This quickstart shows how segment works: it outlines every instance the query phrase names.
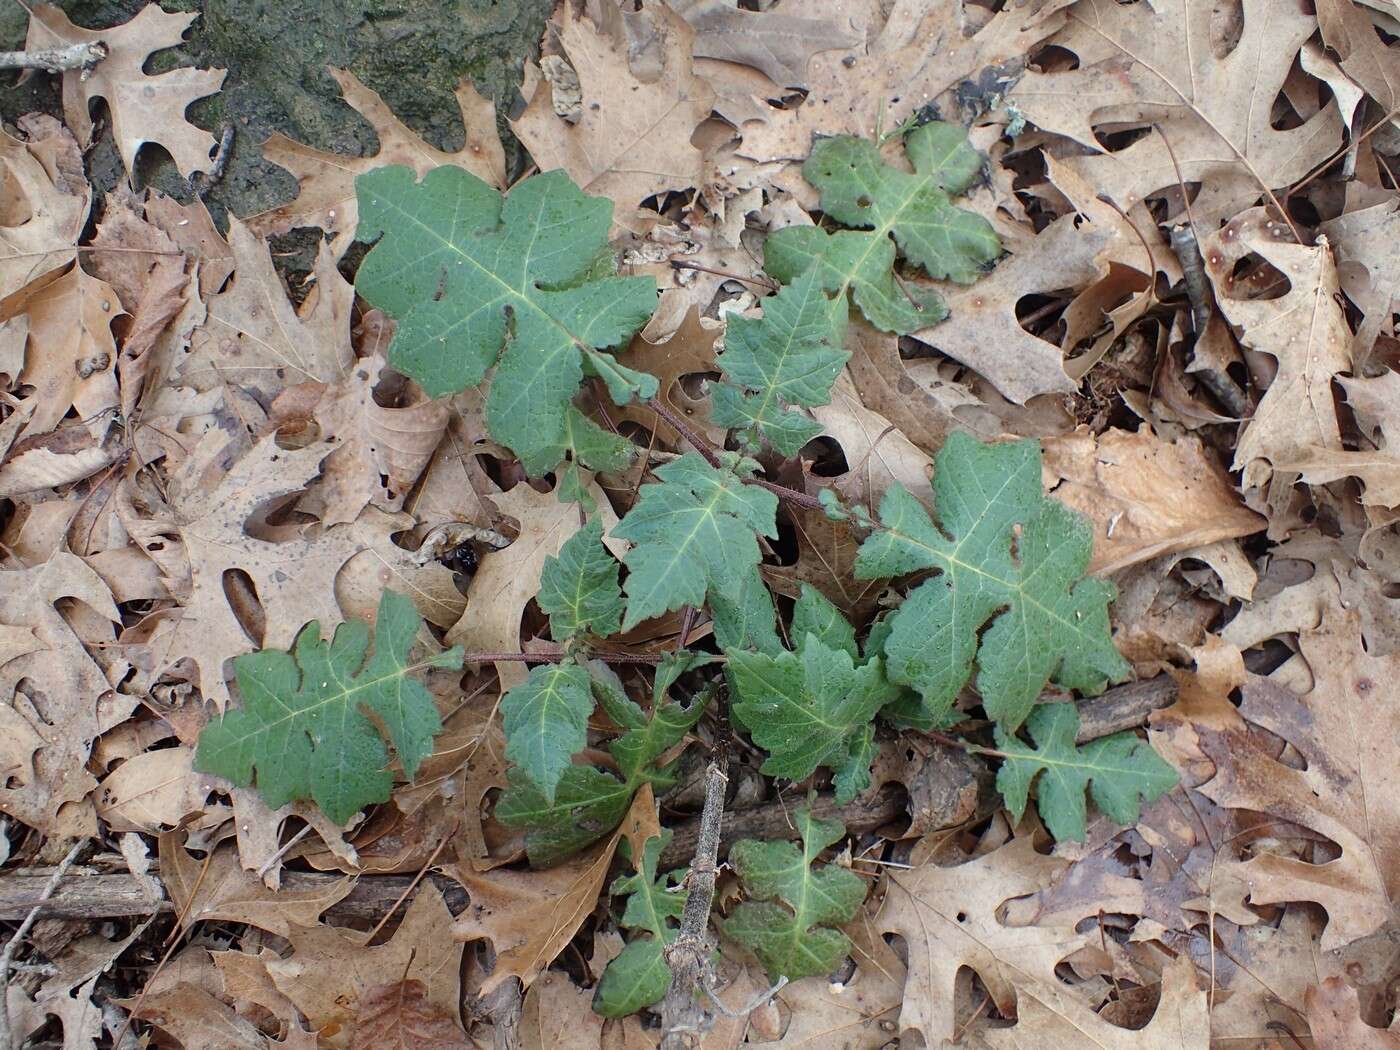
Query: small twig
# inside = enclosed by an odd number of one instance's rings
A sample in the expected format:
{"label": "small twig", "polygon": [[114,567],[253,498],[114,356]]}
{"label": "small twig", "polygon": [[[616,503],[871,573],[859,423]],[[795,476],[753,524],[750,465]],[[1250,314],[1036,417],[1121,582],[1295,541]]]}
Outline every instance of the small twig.
{"label": "small twig", "polygon": [[670,265],[675,269],[684,269],[703,272],[733,280],[758,286],[771,291],[777,291],[779,287],[777,283],[765,278],[761,279],[745,277],[737,274],[713,268],[689,261],[678,259],[670,259]]}
{"label": "small twig", "polygon": [[[0,995],[4,995],[9,986],[11,969],[16,951],[32,929],[43,910],[44,903],[55,894],[67,871],[87,844],[87,839],[82,839],[75,844],[59,864],[46,884],[37,902],[0,953]],[[8,997],[0,1005],[0,1050],[14,1050],[8,1004]]]}
{"label": "small twig", "polygon": [[[364,942],[370,944],[402,904],[414,891],[421,880],[425,877],[456,832],[458,825],[456,822],[441,840],[414,878],[372,930]],[[404,979],[408,976],[405,972]]]}
{"label": "small twig", "polygon": [[736,1019],[746,1017],[765,1005],[789,983],[787,976],[780,976],[776,983],[769,988],[759,993],[744,1007],[734,1010],[725,1005],[717,996],[713,987],[713,975],[707,974],[705,978],[704,989],[711,1002],[720,1013],[727,1017]]}
{"label": "small twig", "polygon": [[83,80],[102,61],[110,54],[110,48],[101,40],[55,48],[38,49],[26,51],[0,51],[0,69],[38,69],[57,74],[66,70],[82,70]]}
{"label": "small twig", "polygon": [[221,134],[211,166],[207,173],[193,172],[188,181],[190,190],[196,193],[202,198],[223,179],[230,155],[236,127],[230,123],[225,126]]}
{"label": "small twig", "polygon": [[[464,663],[558,663],[568,658],[571,654],[562,649],[550,649],[527,653],[492,652],[468,653],[463,656]],[[588,658],[610,663],[656,665],[662,662],[663,656],[659,654],[647,654],[604,652],[599,651],[585,653]]]}
{"label": "small twig", "polygon": [[1195,333],[1198,338],[1204,333],[1211,315],[1208,285],[1204,270],[1204,263],[1194,229],[1188,225],[1175,225],[1170,230],[1170,243],[1181,265]]}
{"label": "small twig", "polygon": [[674,978],[662,1004],[662,1050],[683,1050],[698,1045],[698,1034],[704,1030],[711,1016],[699,994],[705,987],[711,944],[708,932],[708,922],[714,895],[727,782],[722,749],[713,755],[707,768],[700,834],[687,882],[688,892],[676,940],[665,949],[665,958]]}

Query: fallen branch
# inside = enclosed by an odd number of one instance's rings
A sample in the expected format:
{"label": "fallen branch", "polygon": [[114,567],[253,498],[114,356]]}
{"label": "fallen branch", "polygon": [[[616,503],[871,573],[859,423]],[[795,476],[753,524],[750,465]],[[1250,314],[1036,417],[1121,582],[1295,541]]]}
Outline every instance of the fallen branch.
{"label": "fallen branch", "polygon": [[0,69],[38,69],[53,73],[77,69],[82,70],[84,77],[110,54],[108,46],[101,40],[58,48],[37,49],[26,51],[0,51]]}
{"label": "fallen branch", "polygon": [[662,1032],[661,1050],[685,1050],[699,1045],[700,1037],[709,1025],[712,1015],[701,994],[708,984],[709,957],[714,947],[707,929],[713,901],[724,808],[727,779],[721,748],[707,766],[705,798],[695,853],[687,879],[688,892],[677,937],[665,950],[665,958],[674,977],[661,1006]]}

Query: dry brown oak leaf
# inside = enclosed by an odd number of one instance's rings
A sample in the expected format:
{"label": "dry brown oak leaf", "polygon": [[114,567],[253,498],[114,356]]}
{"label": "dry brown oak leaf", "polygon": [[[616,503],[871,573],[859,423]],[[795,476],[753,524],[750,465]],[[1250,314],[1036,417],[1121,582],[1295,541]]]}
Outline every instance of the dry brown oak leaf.
{"label": "dry brown oak leaf", "polygon": [[[86,222],[92,196],[82,173],[81,155],[77,155],[77,174],[70,178],[65,157],[78,151],[70,133],[50,118],[42,118],[46,123],[30,124],[31,136],[28,142],[12,137],[0,128],[0,179],[6,190],[0,201],[0,318],[7,313],[8,300],[31,283],[50,274],[75,259],[77,240]],[[31,119],[21,117],[21,126]],[[41,139],[35,132],[45,133]]]}
{"label": "dry brown oak leaf", "polygon": [[1064,349],[1023,329],[1015,309],[1024,296],[1067,288],[1081,290],[1104,278],[1110,270],[1104,252],[1116,243],[1116,228],[1084,221],[1074,214],[1061,217],[1030,241],[1025,250],[1002,259],[990,275],[965,288],[949,288],[946,293],[949,315],[945,321],[914,333],[915,337],[981,374],[1008,399],[1021,405],[1038,394],[1072,392],[1078,385],[1065,373]]}
{"label": "dry brown oak leaf", "polygon": [[136,156],[143,143],[155,142],[167,150],[184,178],[212,168],[213,135],[185,121],[185,110],[192,102],[219,91],[227,71],[178,68],[153,76],[142,71],[152,53],[181,44],[187,27],[199,16],[195,13],[167,13],[151,2],[127,23],[107,29],[91,30],[75,26],[60,8],[45,3],[34,7],[26,43],[28,50],[102,41],[108,48],[108,55],[92,71],[73,69],[63,72],[64,119],[85,149],[91,143],[94,127],[90,114],[91,101],[101,98],[108,104],[115,143],[129,175],[134,174]]}
{"label": "dry brown oak leaf", "polygon": [[[1032,124],[1075,140],[1094,154],[1064,162],[1127,211],[1150,194],[1178,184],[1177,170],[1162,137],[1169,139],[1184,181],[1202,184],[1192,210],[1203,231],[1262,197],[1304,177],[1340,144],[1344,124],[1332,102],[1297,127],[1281,130],[1273,127],[1273,105],[1304,42],[1316,31],[1316,20],[1297,3],[1268,0],[1243,0],[1243,27],[1238,42],[1224,56],[1217,53],[1210,0],[1162,0],[1149,4],[1119,4],[1111,0],[1081,0],[1069,12],[1066,26],[1048,41],[1079,56],[1077,69],[1051,73],[1028,73],[1007,97]],[[1118,152],[1106,153],[1093,128],[1107,124],[1118,130],[1161,126]]]}
{"label": "dry brown oak leaf", "polygon": [[1351,343],[1352,355],[1359,367],[1370,354],[1380,332],[1390,329],[1393,299],[1400,284],[1400,253],[1394,252],[1394,245],[1400,241],[1400,209],[1393,198],[1382,203],[1346,212],[1336,218],[1321,224],[1320,231],[1326,236],[1334,251],[1342,289],[1364,317]]}
{"label": "dry brown oak leaf", "polygon": [[1267,521],[1243,505],[1228,475],[1215,463],[1198,438],[1187,435],[1170,442],[1159,437],[1144,423],[1136,433],[1112,428],[1096,436],[1087,429],[1042,440],[1044,480],[1052,496],[1086,516],[1093,526],[1094,547],[1088,572],[1106,575],[1153,558],[1263,531]]}
{"label": "dry brown oak leaf", "polygon": [[918,1030],[928,1046],[938,1045],[959,1035],[955,990],[959,970],[966,966],[979,974],[996,1009],[1006,1016],[1013,1015],[1017,989],[1031,982],[1056,984],[1055,966],[1088,940],[1069,926],[1008,926],[999,921],[999,908],[1008,899],[1026,896],[1047,888],[1068,866],[1069,862],[1037,853],[1028,833],[968,863],[945,867],[930,863],[892,873],[884,907],[877,919],[879,931],[901,935],[908,946],[908,976],[899,1023],[900,1031]]}
{"label": "dry brown oak leaf", "polygon": [[851,48],[862,42],[842,18],[811,18],[798,15],[801,5],[784,5],[782,9],[757,12],[738,8],[732,0],[673,0],[671,5],[696,30],[694,57],[722,60],[752,67],[763,73],[779,87],[805,87],[808,64],[813,55],[826,51]]}
{"label": "dry brown oak leaf", "polygon": [[429,882],[420,886],[393,936],[385,943],[369,946],[365,932],[323,925],[295,928],[287,935],[294,949],[288,958],[267,961],[266,967],[278,991],[285,995],[321,1034],[323,1046],[333,1050],[364,1044],[357,1041],[357,1016],[388,977],[423,983],[422,1008],[456,1017],[459,1007],[460,983],[459,974],[464,946],[451,938],[452,916],[438,888]]}
{"label": "dry brown oak leaf", "polygon": [[1329,583],[1317,626],[1277,623],[1273,633],[1298,629],[1298,647],[1312,678],[1312,688],[1301,695],[1271,679],[1252,678],[1243,685],[1242,716],[1292,744],[1307,762],[1303,770],[1278,762],[1253,735],[1230,726],[1196,726],[1202,752],[1216,764],[1216,776],[1199,790],[1222,806],[1255,811],[1308,828],[1338,845],[1341,855],[1314,863],[1279,854],[1261,851],[1226,873],[1246,881],[1255,905],[1311,900],[1326,909],[1328,920],[1320,945],[1327,952],[1366,936],[1396,919],[1394,901],[1400,890],[1400,656],[1371,657],[1363,649],[1359,614],[1341,607],[1334,581]]}
{"label": "dry brown oak leaf", "polygon": [[457,1019],[457,1010],[445,1010],[427,1001],[427,986],[421,980],[406,980],[383,985],[361,995],[350,1050],[470,1050],[471,1046]]}
{"label": "dry brown oak leaf", "polygon": [[[1342,445],[1332,386],[1332,377],[1351,369],[1351,333],[1345,317],[1334,259],[1325,237],[1312,247],[1296,244],[1285,224],[1271,220],[1262,206],[1240,214],[1204,240],[1202,252],[1219,307],[1245,346],[1275,357],[1278,370],[1237,442],[1232,469],[1241,470],[1244,488],[1264,487],[1275,470],[1288,470],[1321,450],[1341,451]],[[1255,252],[1271,265],[1238,280],[1233,273],[1240,260]],[[1283,281],[1288,291],[1274,298],[1249,298],[1268,287],[1274,295]]]}
{"label": "dry brown oak leaf", "polygon": [[330,69],[346,102],[369,122],[379,139],[379,150],[370,156],[352,157],[316,150],[276,132],[262,145],[263,158],[290,171],[300,182],[295,200],[247,219],[248,226],[257,235],[268,236],[303,227],[320,227],[329,235],[331,256],[338,259],[352,243],[358,220],[358,205],[354,182],[358,175],[385,165],[406,165],[420,177],[443,164],[460,167],[499,189],[506,186],[504,151],[496,127],[494,102],[479,95],[469,81],[461,81],[455,92],[465,129],[465,141],[461,149],[449,153],[430,145],[397,118],[379,96],[346,70]]}
{"label": "dry brown oak leaf", "polygon": [[[369,510],[357,522],[328,528],[266,525],[257,515],[278,500],[304,490],[316,476],[328,448],[320,444],[297,450],[281,449],[271,435],[261,440],[226,473],[214,491],[190,500],[186,519],[164,522],[165,531],[180,538],[190,569],[190,585],[172,630],[153,644],[170,664],[188,656],[196,661],[201,692],[222,710],[229,698],[224,676],[226,661],[257,648],[288,649],[303,625],[316,619],[327,633],[347,617],[337,598],[337,574],[356,556],[366,552],[390,574],[387,584],[411,596],[430,619],[440,619],[441,609],[423,607],[439,600],[420,580],[423,570],[413,563],[411,553],[393,544],[391,535],[409,526],[407,518]],[[251,639],[226,587],[226,574],[243,572],[251,580],[263,621],[262,638]]]}
{"label": "dry brown oak leaf", "polygon": [[1038,0],[1008,7],[987,19],[985,10],[956,0],[927,0],[896,5],[882,28],[865,21],[866,39],[852,50],[819,53],[808,63],[808,93],[801,105],[790,109],[772,109],[763,120],[744,123],[740,154],[759,162],[806,159],[811,150],[813,136],[847,134],[871,139],[880,130],[891,131],[919,110],[964,81],[986,72],[986,95],[1006,88],[995,67],[1018,68],[1027,52],[1065,23],[1063,11],[1073,0]]}
{"label": "dry brown oak leaf", "polygon": [[355,358],[350,336],[354,289],[339,272],[330,249],[322,243],[313,272],[316,284],[299,309],[291,305],[266,243],[236,218],[230,217],[229,242],[236,263],[232,282],[209,301],[208,318],[193,334],[188,355],[182,362],[178,379],[203,391],[231,383],[259,392],[269,402],[286,387],[309,381],[329,383],[346,377]]}
{"label": "dry brown oak leaf", "polygon": [[564,51],[578,76],[583,104],[576,124],[569,124],[554,111],[551,84],[539,79],[525,111],[510,126],[542,171],[561,167],[586,194],[610,198],[615,203],[615,224],[642,234],[650,223],[637,213],[644,199],[668,191],[701,187],[705,168],[701,151],[691,144],[692,132],[710,114],[714,94],[708,83],[694,75],[691,50],[694,30],[664,4],[649,0],[641,11],[660,38],[661,70],[655,80],[641,81],[628,66],[628,43],[620,19],[605,30],[564,4],[557,32]]}
{"label": "dry brown oak leaf", "polygon": [[1018,985],[1017,1024],[1011,1028],[986,1031],[983,1036],[994,1050],[1030,1050],[1036,1048],[1084,1046],[1102,1050],[1208,1050],[1211,1045],[1211,1027],[1205,990],[1199,986],[1192,957],[1184,951],[1163,969],[1160,998],[1150,1023],[1140,1029],[1121,1028],[1101,1018],[1088,1005],[1065,991],[1061,982]]}
{"label": "dry brown oak leaf", "polygon": [[354,521],[367,505],[392,514],[402,510],[404,500],[430,462],[445,431],[450,412],[447,402],[428,398],[417,387],[389,369],[382,355],[360,358],[343,378],[324,388],[313,414],[321,439],[337,446],[322,462],[322,481],[299,506],[313,513],[327,526]]}
{"label": "dry brown oak leaf", "polygon": [[1313,1044],[1319,1050],[1400,1050],[1400,1031],[1393,1023],[1389,1030],[1381,1030],[1368,1025],[1361,1017],[1358,993],[1340,977],[1330,977],[1306,993],[1307,1017]]}
{"label": "dry brown oak leaf", "polygon": [[1379,33],[1370,9],[1351,0],[1316,0],[1317,19],[1323,42],[1337,55],[1341,67],[1392,119],[1400,102],[1400,54],[1386,43]]}
{"label": "dry brown oak leaf", "polygon": [[[4,786],[0,786],[0,810],[47,835],[70,837],[97,833],[93,808],[84,801],[96,784],[87,766],[94,739],[123,722],[137,704],[136,698],[117,694],[60,608],[79,605],[114,625],[122,621],[107,586],[90,566],[71,553],[60,551],[44,562],[29,568],[0,572],[0,696],[7,700],[0,704],[0,761],[7,770]],[[101,640],[115,642],[115,628],[111,625]]]}
{"label": "dry brown oak leaf", "polygon": [[119,404],[115,366],[117,350],[110,324],[125,311],[113,288],[87,273],[77,265],[52,281],[32,283],[27,291],[12,299],[18,313],[22,312],[28,319],[28,346],[19,382],[34,387],[35,410],[23,433],[27,435],[42,434],[55,428],[71,408],[94,428],[106,426],[99,414]]}

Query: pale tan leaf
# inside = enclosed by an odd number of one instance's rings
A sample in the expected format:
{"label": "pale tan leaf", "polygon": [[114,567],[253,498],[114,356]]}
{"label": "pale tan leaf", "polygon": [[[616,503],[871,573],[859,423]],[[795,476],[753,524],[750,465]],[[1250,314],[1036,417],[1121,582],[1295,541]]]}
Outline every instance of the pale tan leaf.
{"label": "pale tan leaf", "polygon": [[164,832],[158,838],[162,879],[186,931],[199,922],[220,920],[245,923],[287,938],[297,930],[316,924],[321,913],[348,895],[354,882],[347,878],[334,883],[305,888],[275,891],[266,887],[257,875],[242,868],[235,849],[229,844],[213,847],[213,853],[200,860],[186,851],[184,831]]}
{"label": "pale tan leaf", "polygon": [[[57,270],[75,259],[75,246],[88,216],[91,196],[86,181],[70,182],[59,169],[45,164],[41,150],[44,140],[20,141],[0,128],[0,173],[5,189],[0,196],[0,319],[8,315],[7,300],[31,283]],[[50,132],[49,142],[73,139],[70,133],[61,128]]]}
{"label": "pale tan leaf", "polygon": [[[1243,29],[1238,41],[1223,57],[1213,48],[1212,5],[1194,0],[1160,0],[1151,4],[1119,4],[1111,0],[1081,0],[1068,14],[1066,26],[1050,40],[1078,57],[1077,66],[1058,72],[1029,72],[1008,94],[1013,104],[1036,126],[1074,139],[1093,155],[1068,158],[1064,163],[1127,211],[1153,193],[1178,184],[1177,169],[1162,139],[1169,139],[1183,180],[1202,184],[1192,208],[1203,232],[1262,196],[1304,177],[1340,143],[1343,125],[1335,104],[1327,105],[1300,126],[1281,130],[1272,125],[1272,105],[1303,42],[1315,32],[1316,20],[1299,6],[1243,0]],[[1116,152],[1106,153],[1093,128],[1110,122],[1116,129],[1162,127]]]}
{"label": "pale tan leaf", "polygon": [[464,79],[455,90],[467,137],[461,150],[449,153],[431,146],[396,117],[382,99],[347,70],[331,69],[346,102],[372,124],[379,141],[379,150],[370,156],[352,157],[318,151],[276,132],[262,145],[263,157],[295,174],[301,185],[294,201],[249,218],[248,225],[257,234],[267,236],[300,227],[321,227],[331,236],[331,255],[338,259],[352,243],[358,219],[358,205],[354,183],[356,176],[382,166],[398,164],[410,166],[420,177],[437,166],[454,165],[470,172],[498,189],[505,187],[505,157],[496,127],[494,103],[478,94],[470,82]]}
{"label": "pale tan leaf", "polygon": [[1351,343],[1351,353],[1359,366],[1369,356],[1379,334],[1391,327],[1391,307],[1395,288],[1400,285],[1400,261],[1392,249],[1400,235],[1400,198],[1393,198],[1380,204],[1348,211],[1320,226],[1333,248],[1342,288],[1364,317]]}
{"label": "pale tan leaf", "polygon": [[118,404],[115,368],[117,351],[110,325],[125,310],[112,287],[76,266],[52,281],[31,283],[28,291],[11,299],[16,313],[23,312],[28,317],[29,341],[20,382],[34,387],[35,411],[24,433],[37,434],[52,430],[72,407],[83,420],[90,420]]}
{"label": "pale tan leaf", "polygon": [[1400,1029],[1381,1030],[1366,1024],[1362,1018],[1356,989],[1349,987],[1341,977],[1330,977],[1318,986],[1308,990],[1306,998],[1308,1023],[1317,1050],[1396,1050],[1400,1047]]}
{"label": "pale tan leaf", "polygon": [[[1343,312],[1335,263],[1325,237],[1315,248],[1292,243],[1288,227],[1270,219],[1264,207],[1245,212],[1205,239],[1202,250],[1220,309],[1246,346],[1275,357],[1279,369],[1236,444],[1233,469],[1242,470],[1244,488],[1264,486],[1274,471],[1310,455],[1315,449],[1341,450],[1341,438],[1331,386],[1332,377],[1351,368],[1351,335]],[[1271,299],[1247,299],[1232,274],[1237,261],[1254,251],[1279,270],[1290,285],[1285,295]]]}
{"label": "pale tan leaf", "polygon": [[666,6],[651,0],[643,10],[661,40],[662,72],[653,82],[640,81],[629,68],[627,40],[609,34],[564,4],[557,35],[580,81],[583,103],[578,123],[570,125],[555,112],[548,83],[537,86],[523,114],[510,125],[542,171],[561,167],[589,195],[608,197],[616,204],[614,223],[642,233],[649,222],[638,217],[638,207],[646,198],[666,191],[699,188],[703,181],[703,157],[689,141],[697,125],[709,115],[714,94],[706,82],[695,77],[691,65],[692,28]]}
{"label": "pale tan leaf", "polygon": [[717,59],[754,67],[762,72],[780,87],[802,87],[806,85],[807,66],[812,56],[821,52],[855,47],[862,41],[848,25],[842,25],[838,18],[813,18],[800,16],[796,5],[785,5],[782,9],[759,12],[739,9],[733,0],[682,0],[673,6],[696,31],[694,54],[697,58]]}
{"label": "pale tan leaf", "polygon": [[1211,458],[1197,437],[1184,436],[1172,442],[1161,439],[1146,424],[1135,433],[1112,428],[1096,436],[1083,427],[1072,435],[1043,439],[1043,467],[1047,489],[1058,500],[1086,516],[1093,525],[1094,548],[1089,572],[1106,575],[1162,554],[1178,552],[1262,531],[1267,521],[1244,506],[1228,476]]}
{"label": "pale tan leaf", "polygon": [[[193,748],[183,746],[173,749],[152,750],[125,760],[98,785],[96,801],[98,814],[114,832],[139,831],[153,834],[176,826],[187,816],[205,809],[209,795],[222,787],[218,778],[193,772]],[[209,818],[185,825],[196,829],[211,825]],[[227,812],[216,811],[209,816],[216,822],[221,822]]]}
{"label": "pale tan leaf", "polygon": [[285,387],[307,381],[333,382],[347,375],[354,361],[350,338],[350,316],[354,296],[352,286],[340,275],[329,248],[322,244],[314,270],[315,285],[300,309],[292,307],[272,261],[268,246],[235,217],[230,220],[229,241],[236,262],[233,283],[210,300],[207,321],[194,332],[188,354],[177,378],[203,391],[228,382],[242,384],[270,399]]}
{"label": "pale tan leaf", "polygon": [[128,173],[134,173],[137,152],[146,142],[156,142],[168,151],[183,177],[212,168],[213,135],[185,121],[185,109],[196,100],[219,91],[226,71],[181,67],[150,76],[142,70],[152,53],[180,45],[196,13],[167,13],[151,2],[126,24],[96,31],[75,26],[60,8],[47,4],[34,6],[26,46],[31,49],[103,41],[109,54],[92,70],[69,69],[63,73],[64,118],[85,148],[92,140],[94,125],[89,111],[93,99],[103,99],[108,105],[116,144]]}
{"label": "pale tan leaf", "polygon": [[1163,970],[1160,999],[1150,1024],[1139,1030],[1118,1027],[1101,1018],[1083,1002],[1062,990],[1060,983],[1032,982],[1017,986],[1017,1024],[1011,1028],[985,1031],[986,1042],[998,1050],[1024,1050],[1054,1046],[1083,1046],[1101,1050],[1207,1050],[1211,1045],[1211,1027],[1207,1012],[1207,993],[1199,986],[1194,962],[1184,952]]}

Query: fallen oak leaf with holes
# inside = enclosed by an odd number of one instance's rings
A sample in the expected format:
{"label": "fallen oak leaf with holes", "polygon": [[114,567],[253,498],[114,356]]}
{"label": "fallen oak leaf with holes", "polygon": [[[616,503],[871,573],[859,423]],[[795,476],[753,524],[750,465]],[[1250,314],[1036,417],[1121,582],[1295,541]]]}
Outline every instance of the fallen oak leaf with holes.
{"label": "fallen oak leaf with holes", "polygon": [[[1202,185],[1191,205],[1201,236],[1263,195],[1277,207],[1275,191],[1305,177],[1341,143],[1343,125],[1335,103],[1327,104],[1297,126],[1281,129],[1273,124],[1272,107],[1304,41],[1316,31],[1316,20],[1297,5],[1245,0],[1242,6],[1242,32],[1225,55],[1216,55],[1211,8],[1192,0],[1162,0],[1149,6],[1116,4],[1111,0],[1083,0],[1067,12],[1065,26],[1048,41],[1078,56],[1076,67],[1052,72],[1028,72],[1007,96],[1025,118],[1046,131],[1068,137],[1091,152],[1063,163],[1127,212],[1149,196],[1184,181]],[[1111,122],[1117,129],[1161,127],[1115,152],[1106,152],[1093,127]]]}
{"label": "fallen oak leaf with holes", "polygon": [[71,133],[59,126],[29,123],[32,135],[27,143],[0,129],[0,168],[13,202],[0,213],[0,318],[11,313],[10,297],[23,291],[27,286],[50,275],[77,257],[76,244],[88,217],[92,192],[85,182],[70,181],[63,170],[41,148],[44,138],[72,141]]}
{"label": "fallen oak leaf with holes", "polygon": [[462,149],[449,153],[431,145],[397,119],[378,95],[347,70],[330,68],[345,101],[371,124],[379,141],[379,150],[370,156],[352,157],[319,151],[275,131],[262,146],[263,158],[290,171],[300,182],[295,200],[248,218],[247,225],[256,235],[267,237],[307,226],[322,229],[330,238],[330,255],[338,260],[354,241],[359,211],[354,179],[380,167],[399,164],[412,168],[420,177],[437,166],[452,165],[467,170],[498,189],[506,186],[504,151],[496,129],[495,104],[478,94],[471,82],[464,79],[455,90],[466,134]]}
{"label": "fallen oak leaf with holes", "polygon": [[159,143],[169,153],[183,177],[211,170],[215,139],[211,134],[185,121],[185,111],[192,102],[219,91],[226,71],[177,68],[153,76],[143,70],[152,53],[180,45],[197,13],[168,13],[150,2],[127,23],[99,31],[76,27],[61,9],[48,3],[34,6],[25,47],[32,49],[101,41],[108,49],[106,57],[91,70],[68,69],[63,74],[63,103],[65,120],[85,149],[92,141],[95,126],[89,113],[91,101],[100,98],[108,104],[117,150],[129,175],[134,176],[137,152],[147,141]]}

